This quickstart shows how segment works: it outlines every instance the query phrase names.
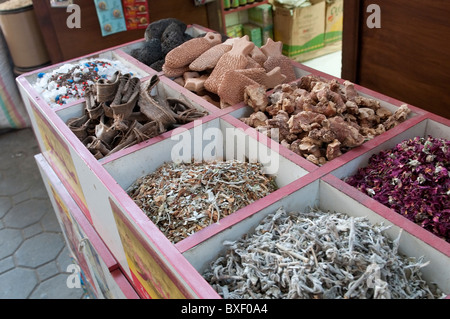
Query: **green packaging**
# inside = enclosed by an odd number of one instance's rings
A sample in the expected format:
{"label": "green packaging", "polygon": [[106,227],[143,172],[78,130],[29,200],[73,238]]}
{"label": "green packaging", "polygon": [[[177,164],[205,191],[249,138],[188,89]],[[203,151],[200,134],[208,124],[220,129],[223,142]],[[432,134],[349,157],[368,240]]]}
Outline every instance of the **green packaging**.
{"label": "green packaging", "polygon": [[250,41],[252,41],[256,46],[261,47],[262,43],[262,36],[261,29],[259,26],[249,23],[247,23],[243,25],[243,34],[249,36]]}

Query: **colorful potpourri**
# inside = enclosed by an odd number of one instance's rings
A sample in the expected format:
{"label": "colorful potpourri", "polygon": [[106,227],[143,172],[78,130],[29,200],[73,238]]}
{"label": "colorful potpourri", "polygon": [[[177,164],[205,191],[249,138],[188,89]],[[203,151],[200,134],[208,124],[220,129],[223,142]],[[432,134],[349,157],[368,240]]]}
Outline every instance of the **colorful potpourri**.
{"label": "colorful potpourri", "polygon": [[45,100],[53,107],[61,106],[84,97],[86,89],[101,78],[110,79],[116,70],[123,70],[123,73],[128,73],[127,68],[121,62],[108,59],[86,59],[75,63],[67,63],[48,73],[41,72],[37,74],[38,79],[33,86],[38,92],[42,94]]}
{"label": "colorful potpourri", "polygon": [[191,163],[177,163],[173,162],[165,163],[154,172],[138,179],[128,188],[127,192],[134,201],[166,236],[171,242],[176,243],[194,233],[212,224],[276,190],[275,178],[264,174],[262,164],[232,160],[226,161]]}
{"label": "colorful potpourri", "polygon": [[448,242],[450,242],[450,141],[445,139],[429,137],[416,137],[402,142],[392,149],[383,151],[378,154],[372,155],[367,166],[359,169],[356,175],[343,179],[349,184],[368,195]]}
{"label": "colorful potpourri", "polygon": [[425,299],[446,298],[439,288],[427,283],[421,277],[420,269],[429,264],[420,258],[405,257],[398,253],[400,235],[392,242],[383,232],[390,227],[379,225],[372,225],[365,217],[351,217],[345,214],[326,212],[315,209],[308,209],[303,212],[287,212],[282,208],[267,216],[252,234],[247,234],[237,241],[225,241],[226,253],[220,256],[203,272],[203,276],[224,299],[270,298],[279,299],[386,299]]}

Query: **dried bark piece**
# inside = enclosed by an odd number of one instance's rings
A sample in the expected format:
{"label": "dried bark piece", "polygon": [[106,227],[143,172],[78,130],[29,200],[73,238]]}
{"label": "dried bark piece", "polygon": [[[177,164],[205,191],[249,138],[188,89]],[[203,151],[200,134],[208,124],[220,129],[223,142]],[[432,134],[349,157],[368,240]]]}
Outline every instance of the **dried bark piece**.
{"label": "dried bark piece", "polygon": [[169,126],[175,124],[176,120],[168,107],[157,102],[151,95],[151,91],[154,86],[159,82],[159,77],[156,75],[146,82],[141,85],[140,95],[138,103],[140,110],[148,119],[152,121],[156,121],[159,125],[160,132],[165,132]]}
{"label": "dried bark piece", "polygon": [[[113,112],[113,118],[120,117],[124,119],[130,116],[136,104],[139,97],[140,91],[140,79],[136,77],[129,77],[121,76],[121,83],[114,99],[110,106]],[[125,84],[122,86],[123,82]]]}
{"label": "dried bark piece", "polygon": [[253,108],[254,112],[265,111],[268,104],[269,103],[265,87],[259,84],[255,85],[250,85],[245,87],[244,92],[244,98],[245,104]]}
{"label": "dried bark piece", "polygon": [[347,80],[345,82],[344,80],[345,92],[345,96],[347,100],[352,101],[358,96],[358,94],[355,88],[353,83]]}
{"label": "dried bark piece", "polygon": [[216,66],[211,73],[211,74],[205,83],[205,88],[209,91],[213,93],[217,94],[222,81],[225,76],[226,72],[233,70],[238,70],[247,68],[248,61],[247,57],[253,49],[255,45],[254,43],[249,41],[249,36],[245,36],[238,39],[234,42],[231,50],[227,52],[221,57]]}
{"label": "dried bark piece", "polygon": [[341,148],[341,144],[336,138],[335,140],[327,145],[326,156],[327,160],[331,161],[332,160],[342,155]]}
{"label": "dried bark piece", "polygon": [[106,118],[103,114],[99,122],[100,123],[95,126],[95,135],[98,139],[102,140],[105,144],[110,145],[119,132],[120,131],[116,130],[106,123]]}
{"label": "dried bark piece", "polygon": [[288,121],[289,119],[289,115],[288,113],[283,111],[279,111],[276,116],[266,121],[270,128],[277,128],[279,136],[278,135],[278,140],[281,141],[286,140],[289,144],[297,139],[296,135],[291,133],[289,129]]}
{"label": "dried bark piece", "polygon": [[95,83],[95,87],[94,89],[96,97],[96,101],[100,103],[103,102],[110,102],[113,100],[120,82],[121,75],[121,71],[116,71],[113,75],[110,80],[104,79],[105,78],[101,78]]}
{"label": "dried bark piece", "polygon": [[323,126],[330,129],[336,134],[336,138],[341,142],[344,147],[348,147],[352,148],[361,145],[365,140],[364,136],[362,136],[356,128],[344,121],[342,117],[338,116],[325,120],[322,124]]}
{"label": "dried bark piece", "polygon": [[267,125],[267,122],[268,118],[263,112],[259,111],[254,113],[253,113],[247,118],[242,118],[241,120],[246,124],[254,128]]}
{"label": "dried bark piece", "polygon": [[308,132],[316,128],[320,128],[322,126],[322,122],[326,120],[326,117],[322,114],[317,113],[308,111],[303,111],[292,117],[289,120],[289,126],[291,133],[300,133],[304,131]]}
{"label": "dried bark piece", "polygon": [[[221,108],[224,108],[228,106],[238,104],[244,100],[244,92],[246,86],[254,85],[258,85],[258,83],[243,74],[240,73],[235,70],[230,70],[223,75],[219,88],[217,93],[221,100]],[[206,88],[206,84],[211,76],[204,83]]]}
{"label": "dried bark piece", "polygon": [[221,43],[221,35],[217,33],[207,32],[204,37],[194,38],[190,40],[185,42],[172,50],[166,55],[164,65],[168,68],[173,69],[177,69],[189,66],[190,62],[191,63],[203,53],[212,47],[220,43]]}
{"label": "dried bark piece", "polygon": [[264,67],[267,71],[271,71],[274,67],[280,67],[282,74],[286,76],[285,82],[291,82],[296,80],[295,72],[290,59],[282,54],[282,45],[283,45],[281,41],[274,42],[270,37],[265,44],[261,47],[261,51],[267,56],[267,60],[264,63]]}
{"label": "dried bark piece", "polygon": [[162,68],[162,72],[163,70],[165,76],[172,78],[176,78],[182,76],[183,76],[184,73],[189,71],[189,67],[188,66],[184,66],[179,68],[171,68],[169,67],[165,64],[163,64]]}

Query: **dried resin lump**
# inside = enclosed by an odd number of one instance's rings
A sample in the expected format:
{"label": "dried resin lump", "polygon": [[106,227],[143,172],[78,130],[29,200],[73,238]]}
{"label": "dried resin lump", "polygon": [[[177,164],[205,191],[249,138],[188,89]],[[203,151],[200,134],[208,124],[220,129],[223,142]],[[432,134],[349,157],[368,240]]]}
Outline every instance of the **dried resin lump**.
{"label": "dried resin lump", "polygon": [[402,105],[393,113],[380,105],[379,101],[359,95],[351,82],[345,80],[343,89],[336,79],[328,81],[313,75],[309,75],[289,84],[279,84],[266,99],[265,90],[257,86],[250,86],[245,89],[245,103],[253,108],[254,112],[249,117],[240,119],[248,125],[264,132],[270,132],[274,128],[278,129],[279,134],[276,138],[284,146],[317,165],[321,165],[360,145],[406,120],[410,110],[406,105]]}

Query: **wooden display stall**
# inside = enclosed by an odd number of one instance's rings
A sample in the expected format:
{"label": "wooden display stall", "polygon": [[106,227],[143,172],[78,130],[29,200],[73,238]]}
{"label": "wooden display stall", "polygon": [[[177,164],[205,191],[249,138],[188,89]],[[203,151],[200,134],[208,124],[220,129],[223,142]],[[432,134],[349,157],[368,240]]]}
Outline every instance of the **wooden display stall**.
{"label": "wooden display stall", "polygon": [[[450,13],[450,2],[443,0],[434,1],[425,3],[417,0],[409,1],[344,1],[344,17],[342,59],[342,77],[366,87],[409,103],[444,117],[450,118],[448,79],[450,71],[450,65],[447,61],[450,45],[446,38],[450,31],[448,20]],[[374,19],[378,19],[380,28],[370,26]],[[369,5],[378,5],[376,13]]]}
{"label": "wooden display stall", "polygon": [[[70,16],[65,7],[51,7],[49,0],[45,1],[34,1],[33,3],[39,25],[40,26],[49,55],[53,64],[82,56],[129,42],[134,40],[143,39],[145,30],[140,29],[121,32],[104,37],[101,35],[101,31],[95,8],[95,4],[93,0],[77,0],[75,3],[80,6],[81,14],[81,28],[71,28],[67,27],[67,20]],[[196,24],[206,26],[208,25],[207,11],[205,6],[195,6],[194,1],[178,0],[166,0],[164,1],[147,1],[150,21],[150,23],[164,18],[176,18],[187,24]]]}
{"label": "wooden display stall", "polygon": [[[50,69],[41,70],[20,76],[17,81],[42,153],[38,159],[42,166],[46,163],[60,180],[57,189],[65,190],[73,203],[79,207],[79,214],[85,218],[85,226],[92,226],[91,233],[83,236],[100,238],[111,255],[102,256],[109,271],[120,270],[140,298],[221,298],[202,274],[207,266],[227,250],[223,243],[237,240],[246,234],[251,234],[264,218],[281,207],[301,211],[309,207],[318,207],[324,210],[338,211],[354,217],[365,216],[374,224],[381,222],[390,227],[387,234],[393,241],[402,233],[398,251],[410,257],[424,257],[432,262],[422,270],[425,280],[436,284],[445,295],[450,295],[450,243],[426,231],[409,220],[345,183],[341,179],[365,164],[370,155],[410,136],[431,134],[450,139],[450,121],[420,108],[408,105],[412,112],[404,122],[321,166],[312,163],[253,128],[246,125],[240,118],[249,114],[250,108],[243,103],[221,109],[180,86],[163,74],[144,67],[128,55],[129,48],[139,45],[139,40],[97,54],[105,54],[127,62],[144,81],[156,75],[160,79],[156,90],[166,96],[175,96],[192,104],[195,108],[207,112],[204,117],[122,150],[98,160],[65,125],[68,118],[80,115],[86,102],[82,99],[64,106],[51,107],[33,87],[38,74]],[[275,179],[279,189],[173,244],[126,192],[136,179],[153,172],[164,163],[174,161],[174,149],[183,149],[183,155],[195,160],[228,159],[259,162]],[[372,98],[391,111],[397,110],[403,102],[357,85],[356,89],[360,95]],[[297,78],[310,74],[329,79],[334,79],[343,86],[343,81],[292,61]],[[77,239],[67,236],[68,244],[78,246]],[[128,289],[125,297],[135,296]],[[52,188],[48,187],[50,197],[54,197]],[[53,175],[47,171],[43,176]]]}

